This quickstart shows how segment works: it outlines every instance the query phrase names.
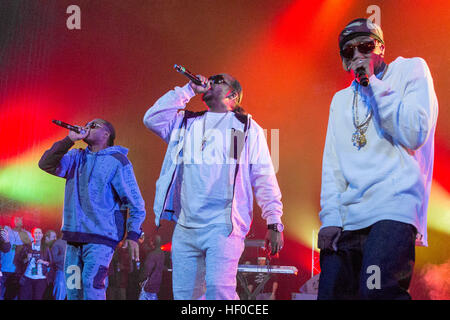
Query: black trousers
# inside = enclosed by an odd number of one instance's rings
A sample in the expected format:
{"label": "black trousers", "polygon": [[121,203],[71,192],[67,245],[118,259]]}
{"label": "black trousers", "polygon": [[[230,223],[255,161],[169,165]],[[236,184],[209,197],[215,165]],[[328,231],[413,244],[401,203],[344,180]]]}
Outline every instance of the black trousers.
{"label": "black trousers", "polygon": [[327,250],[320,251],[320,260],[321,272],[319,284],[318,300],[341,299],[371,299],[400,300],[411,299],[408,290],[412,276],[415,259],[415,239],[417,231],[413,225],[391,220],[382,220],[367,228],[353,231],[343,231],[338,241],[338,252]]}
{"label": "black trousers", "polygon": [[20,274],[7,272],[3,272],[3,276],[1,280],[2,282],[2,291],[4,294],[4,300],[14,300],[18,297],[20,285],[19,286],[19,281],[21,276]]}
{"label": "black trousers", "polygon": [[46,289],[48,284],[46,279],[31,279],[27,277],[23,276],[21,280],[21,284],[19,294],[19,300],[42,300]]}

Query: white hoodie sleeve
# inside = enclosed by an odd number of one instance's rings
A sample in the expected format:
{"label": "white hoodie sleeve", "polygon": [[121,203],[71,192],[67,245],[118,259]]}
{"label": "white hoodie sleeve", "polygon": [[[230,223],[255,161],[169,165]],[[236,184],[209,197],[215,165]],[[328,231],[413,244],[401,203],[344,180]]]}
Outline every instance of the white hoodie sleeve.
{"label": "white hoodie sleeve", "polygon": [[391,137],[405,147],[412,150],[417,150],[426,142],[430,133],[436,124],[437,118],[437,99],[435,94],[431,75],[425,61],[421,58],[412,58],[405,66],[401,76],[405,78],[406,86],[402,92],[390,88],[386,83],[378,79],[374,75],[370,77],[370,86],[372,90],[375,108],[375,113],[379,114],[381,128]]}
{"label": "white hoodie sleeve", "polygon": [[146,127],[162,138],[164,141],[169,142],[174,123],[178,117],[182,117],[184,113],[178,113],[179,109],[184,109],[189,101],[195,94],[189,84],[187,84],[183,87],[176,87],[158,99],[154,105],[148,109],[144,116],[143,121]]}
{"label": "white hoodie sleeve", "polygon": [[267,224],[281,223],[281,217],[283,213],[283,208],[281,200],[281,192],[278,184],[264,132],[262,128],[252,121],[252,127],[250,137],[250,176],[251,182],[257,203],[262,210],[262,218],[266,220]]}
{"label": "white hoodie sleeve", "polygon": [[321,208],[319,215],[322,224],[321,228],[331,226],[335,226],[342,227],[343,225],[339,209],[340,205],[339,199],[341,193],[345,191],[347,183],[341,171],[338,158],[335,150],[336,144],[335,135],[333,125],[334,113],[334,106],[335,96],[331,104],[324,150],[323,154],[322,171],[321,198],[320,200]]}

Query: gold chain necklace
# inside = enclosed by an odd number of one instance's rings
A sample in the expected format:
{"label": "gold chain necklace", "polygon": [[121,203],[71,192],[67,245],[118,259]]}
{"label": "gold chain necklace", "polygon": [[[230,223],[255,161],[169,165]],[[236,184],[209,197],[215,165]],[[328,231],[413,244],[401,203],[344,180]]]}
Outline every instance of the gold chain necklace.
{"label": "gold chain necklace", "polygon": [[[369,107],[368,114],[363,122],[359,124],[358,109],[358,103],[357,94],[359,90],[359,84],[357,84],[357,88],[354,91],[353,104],[352,102],[353,123],[356,130],[352,136],[352,142],[355,147],[359,150],[367,144],[367,140],[365,134],[368,128],[370,121],[372,117],[372,108]],[[388,65],[387,64],[380,78],[381,81],[388,70]]]}
{"label": "gold chain necklace", "polygon": [[214,130],[225,118],[228,113],[229,112],[225,112],[225,114],[217,122],[213,127],[213,128],[208,130],[210,131],[209,133],[206,137],[205,134],[206,119],[208,112],[206,112],[204,117],[203,126],[203,131],[201,147],[201,151],[203,151],[205,146],[208,139],[211,134],[212,130]]}

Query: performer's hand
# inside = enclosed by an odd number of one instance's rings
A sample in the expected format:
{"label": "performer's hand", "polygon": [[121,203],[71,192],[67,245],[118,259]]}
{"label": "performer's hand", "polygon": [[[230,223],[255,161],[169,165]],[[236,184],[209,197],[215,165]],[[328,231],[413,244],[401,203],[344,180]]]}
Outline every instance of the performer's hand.
{"label": "performer's hand", "polygon": [[130,255],[132,261],[139,261],[139,247],[138,242],[128,239],[126,239],[124,243],[123,248],[127,248],[128,247]]}
{"label": "performer's hand", "polygon": [[2,241],[6,243],[9,242],[9,236],[8,232],[4,229],[1,229],[0,234],[0,238],[4,240]]}
{"label": "performer's hand", "polygon": [[78,126],[77,127],[82,129],[85,130],[85,133],[77,133],[71,130],[69,132],[68,137],[74,142],[78,140],[81,140],[85,138],[89,135],[90,129],[86,127],[82,127]]}
{"label": "performer's hand", "polygon": [[196,94],[199,94],[204,93],[210,89],[210,83],[207,78],[201,75],[197,75],[197,79],[198,77],[202,82],[207,84],[206,87],[200,86],[202,85],[198,85],[194,84],[191,80],[189,83],[190,86]]}
{"label": "performer's hand", "polygon": [[320,230],[318,236],[318,245],[319,249],[324,250],[328,250],[337,251],[337,242],[341,234],[343,228],[334,226],[328,226],[330,227],[325,227]]}
{"label": "performer's hand", "polygon": [[370,76],[374,74],[374,65],[372,59],[368,59],[363,57],[358,57],[355,55],[354,59],[351,60],[349,64],[351,70],[356,71],[359,67],[363,67],[366,72],[367,75],[370,79]]}
{"label": "performer's hand", "polygon": [[36,263],[39,264],[43,264],[47,266],[49,265],[49,262],[39,259]]}
{"label": "performer's hand", "polygon": [[266,250],[270,250],[271,255],[275,255],[280,252],[284,244],[284,237],[282,232],[278,232],[273,230],[268,229],[265,238],[265,246]]}

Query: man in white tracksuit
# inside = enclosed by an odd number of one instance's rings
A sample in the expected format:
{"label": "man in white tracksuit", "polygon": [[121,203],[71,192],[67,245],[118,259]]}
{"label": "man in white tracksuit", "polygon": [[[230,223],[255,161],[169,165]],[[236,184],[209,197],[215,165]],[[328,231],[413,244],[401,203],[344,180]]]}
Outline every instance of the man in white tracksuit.
{"label": "man in white tracksuit", "polygon": [[427,246],[426,216],[432,177],[435,132],[438,109],[437,101],[429,69],[423,59],[399,57],[389,64],[384,63],[385,44],[380,27],[366,19],[356,19],[349,23],[339,35],[339,46],[344,69],[353,72],[356,78],[349,87],[336,93],[331,103],[323,160],[320,220],[322,224],[318,238],[318,245],[321,250],[321,271],[318,299],[410,299],[408,288],[412,275],[415,258],[415,244]]}
{"label": "man in white tracksuit", "polygon": [[[268,226],[266,242],[272,254],[276,254],[283,246],[283,236],[281,192],[279,188],[263,130],[240,106],[242,89],[238,81],[227,74],[220,74],[208,78],[197,76],[205,86],[189,83],[182,87],[176,87],[160,98],[146,113],[143,120],[146,126],[169,144],[156,187],[154,207],[156,226],[160,225],[160,219],[177,221],[172,240],[173,289],[174,299],[237,299],[236,288],[236,277],[238,262],[244,248],[244,239],[252,223],[253,190]],[[202,94],[202,99],[209,110],[197,113],[183,110],[190,99],[197,94]]]}

